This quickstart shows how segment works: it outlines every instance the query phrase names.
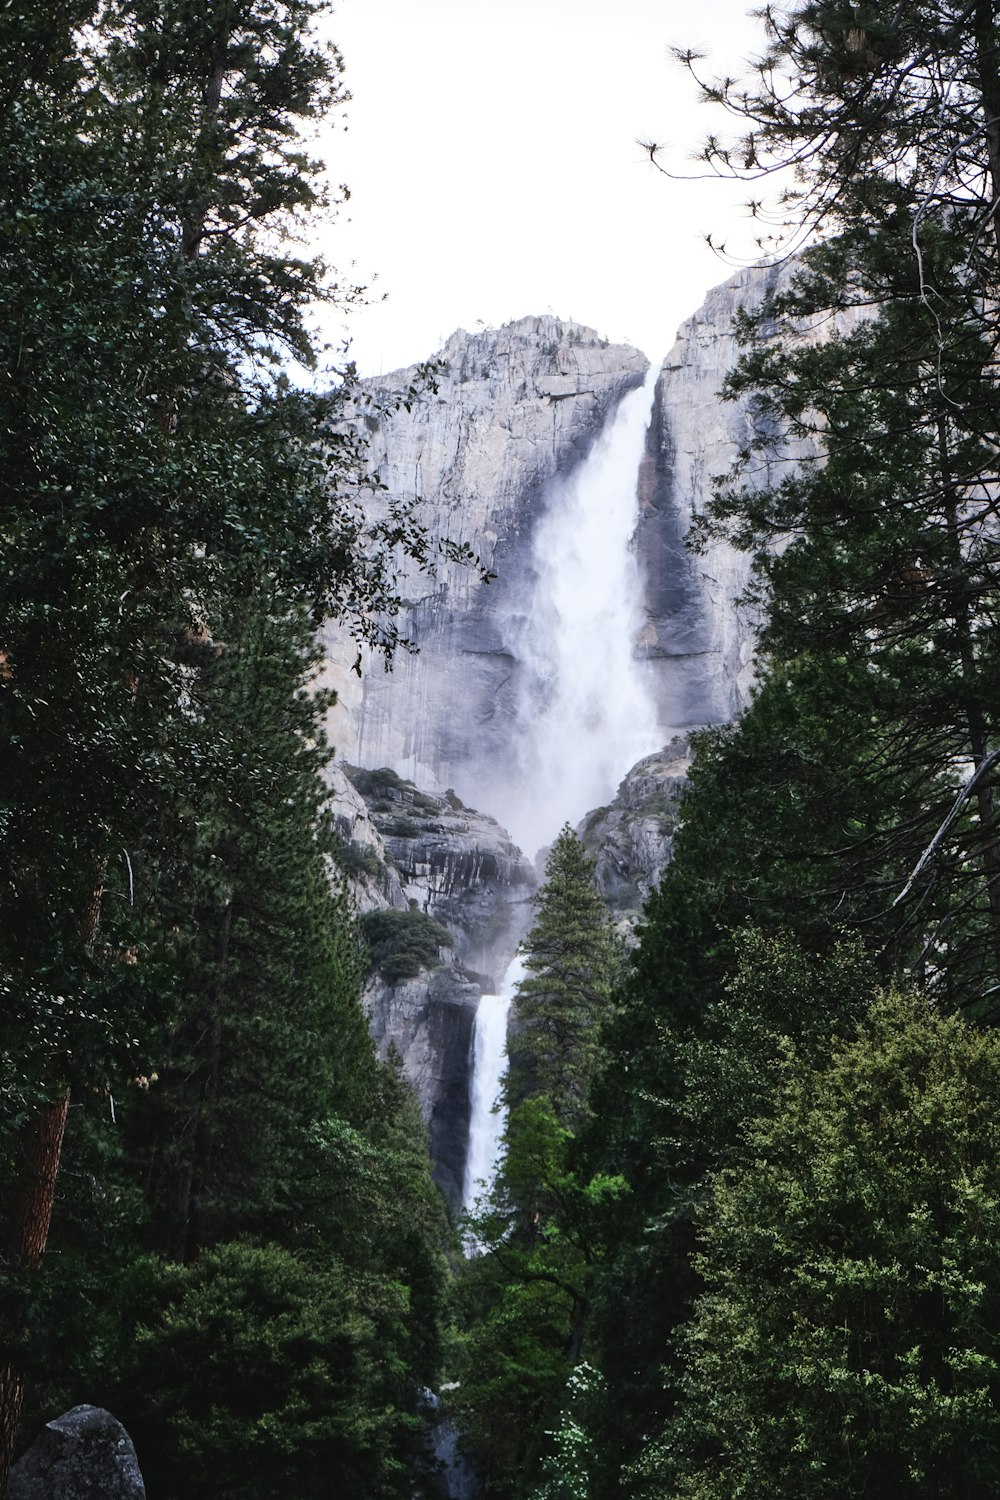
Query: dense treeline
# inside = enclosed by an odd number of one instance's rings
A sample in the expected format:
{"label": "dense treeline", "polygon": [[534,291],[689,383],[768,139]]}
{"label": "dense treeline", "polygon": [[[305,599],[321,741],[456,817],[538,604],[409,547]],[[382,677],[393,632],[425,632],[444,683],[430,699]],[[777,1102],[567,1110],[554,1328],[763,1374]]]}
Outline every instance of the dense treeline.
{"label": "dense treeline", "polygon": [[[343,100],[338,57],[311,38],[315,0],[55,0],[43,7],[13,0],[0,19],[0,250],[8,315],[0,331],[2,597],[0,601],[0,1159],[5,1257],[0,1285],[0,1491],[17,1434],[80,1399],[108,1403],[135,1432],[151,1496],[407,1495],[418,1477],[420,1391],[448,1367],[453,1412],[488,1495],[515,1500],[992,1495],[1000,1483],[1000,1044],[1000,842],[997,830],[997,363],[1000,278],[1000,29],[991,0],[815,0],[766,11],[767,47],[754,88],[706,87],[738,124],[705,148],[711,167],[751,178],[786,171],[782,212],[792,244],[810,240],[783,292],[742,320],[746,351],[728,386],[753,413],[747,449],[702,524],[752,552],[763,619],[758,690],[739,724],[700,735],[672,863],[627,963],[568,828],[550,853],[512,1039],[502,1170],[480,1209],[446,1341],[446,1227],[406,1088],[374,1055],[361,1008],[360,940],[329,874],[339,846],[323,817],[323,697],[313,687],[315,623],[332,615],[391,654],[397,549],[427,562],[427,539],[403,512],[371,525],[358,499],[361,457],[341,417],[351,380],[322,400],[292,388],[282,367],[315,359],[305,309],[342,291],[294,237],[326,202],[302,129]],[[401,975],[434,953],[431,926],[403,914],[368,931],[382,968]],[[823,456],[793,471],[767,462],[788,435],[809,437]]]}
{"label": "dense treeline", "polygon": [[17,1437],[77,1401],[105,1402],[133,1427],[151,1495],[322,1495],[378,1496],[409,1492],[420,1389],[436,1379],[447,1234],[411,1099],[396,1073],[376,1062],[361,1007],[362,949],[330,871],[336,844],[323,818],[323,698],[313,687],[315,623],[332,615],[391,654],[398,550],[427,563],[427,538],[399,511],[370,522],[361,492],[361,458],[341,416],[352,389],[348,374],[322,399],[292,388],[282,368],[316,363],[306,313],[323,298],[352,298],[297,241],[312,216],[333,206],[302,140],[312,120],[344,103],[338,54],[314,39],[315,0],[53,0],[7,5],[0,20],[0,250],[6,311],[0,338],[0,544],[0,832],[0,1163],[4,1255],[0,1302],[0,1493]]}
{"label": "dense treeline", "polygon": [[[531,1073],[533,1131],[547,1130],[549,1199],[519,1189],[522,1157],[512,1125],[492,1212],[507,1208],[470,1280],[490,1319],[563,1294],[553,1315],[491,1354],[480,1323],[473,1388],[518,1392],[503,1428],[488,1432],[474,1408],[466,1420],[492,1495],[568,1500],[847,1496],[981,1497],[1000,1484],[1000,1258],[996,1248],[1000,848],[995,800],[1000,663],[997,356],[1000,343],[1000,23],[991,0],[813,1],[765,8],[766,47],[751,85],[705,84],[736,126],[708,141],[705,163],[722,174],[780,183],[781,203],[761,215],[765,248],[800,251],[779,293],[740,320],[745,352],[726,387],[751,413],[746,450],[700,526],[753,553],[753,592],[763,611],[758,689],[740,723],[700,735],[670,870],[648,907],[629,973],[610,1001],[587,1111],[560,1127],[542,1068]],[[793,469],[778,459],[788,438],[807,437],[820,456]],[[514,1208],[529,1214],[534,1260],[526,1264]],[[580,1222],[588,1192],[614,1210]]]}

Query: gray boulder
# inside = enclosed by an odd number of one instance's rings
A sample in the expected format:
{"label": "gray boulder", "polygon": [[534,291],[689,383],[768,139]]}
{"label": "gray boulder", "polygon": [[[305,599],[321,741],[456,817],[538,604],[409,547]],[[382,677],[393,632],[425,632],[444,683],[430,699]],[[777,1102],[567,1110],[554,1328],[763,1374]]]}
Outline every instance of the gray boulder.
{"label": "gray boulder", "polygon": [[145,1488],[132,1442],[121,1423],[106,1410],[82,1404],[50,1422],[11,1471],[6,1494],[8,1500],[145,1500]]}

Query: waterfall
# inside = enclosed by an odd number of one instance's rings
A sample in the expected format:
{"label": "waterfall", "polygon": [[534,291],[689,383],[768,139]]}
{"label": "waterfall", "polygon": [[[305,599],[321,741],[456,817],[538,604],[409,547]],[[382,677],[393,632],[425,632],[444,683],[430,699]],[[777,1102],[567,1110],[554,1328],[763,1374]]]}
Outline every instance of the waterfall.
{"label": "waterfall", "polygon": [[[551,482],[533,544],[535,583],[516,654],[526,667],[518,709],[519,743],[516,766],[508,783],[497,785],[488,804],[521,847],[530,852],[552,839],[565,820],[573,824],[612,796],[621,778],[639,758],[659,748],[662,738],[643,663],[636,658],[635,644],[642,622],[642,587],[632,539],[637,519],[637,480],[655,388],[653,369],[642,387],[626,395],[584,462],[570,476]],[[514,958],[497,995],[482,995],[474,1022],[470,1084],[470,1127],[463,1194],[466,1211],[492,1186],[504,1124],[503,1112],[495,1110],[504,1065],[506,1032],[514,990],[525,972],[522,959]]]}
{"label": "waterfall", "polygon": [[473,1210],[477,1198],[489,1192],[493,1182],[505,1120],[505,1110],[497,1108],[500,1083],[504,1069],[508,1019],[515,990],[525,973],[524,960],[518,955],[511,961],[497,994],[485,994],[481,997],[475,1017],[472,1042],[472,1065],[470,1083],[470,1123],[463,1192],[463,1206],[468,1211]]}
{"label": "waterfall", "polygon": [[520,738],[515,776],[496,794],[496,814],[528,853],[550,841],[565,820],[574,825],[591,809],[609,801],[622,777],[638,759],[660,747],[662,739],[645,666],[636,656],[635,642],[642,624],[642,585],[632,540],[637,520],[637,476],[644,449],[655,384],[653,369],[642,387],[628,394],[582,464],[568,476],[551,482],[533,543],[535,585],[516,654],[525,666],[518,712]]}

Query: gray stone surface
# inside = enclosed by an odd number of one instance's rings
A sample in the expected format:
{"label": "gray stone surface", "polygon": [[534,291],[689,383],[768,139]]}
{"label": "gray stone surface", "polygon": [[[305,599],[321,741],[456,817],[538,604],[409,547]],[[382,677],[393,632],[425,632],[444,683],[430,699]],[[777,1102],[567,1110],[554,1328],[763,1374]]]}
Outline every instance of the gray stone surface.
{"label": "gray stone surface", "polygon": [[[421,498],[417,514],[432,536],[447,534],[468,544],[498,576],[485,587],[471,570],[445,565],[437,577],[402,572],[403,624],[420,648],[417,656],[400,655],[391,674],[369,660],[360,679],[350,669],[357,653],[333,631],[328,638],[329,678],[341,697],[331,716],[332,739],[346,759],[368,766],[390,765],[428,789],[454,787],[466,801],[479,804],[491,769],[514,758],[525,666],[520,656],[535,583],[532,544],[551,480],[580,464],[626,392],[642,381],[646,357],[626,346],[606,345],[592,330],[545,316],[472,335],[459,331],[446,343],[438,393],[378,418],[366,414],[373,473],[396,499]],[[659,374],[645,458],[637,478],[640,513],[635,542],[642,572],[644,621],[635,649],[651,665],[659,721],[664,736],[732,718],[743,707],[753,679],[757,614],[740,602],[750,574],[748,556],[718,539],[696,556],[685,545],[690,527],[755,431],[747,401],[723,402],[719,392],[740,351],[732,327],[734,315],[785,285],[796,268],[746,267],[707,295],[702,308],[683,324]],[[746,478],[750,485],[769,483],[780,465],[814,456],[815,446],[800,442],[773,459],[761,457]],[[403,396],[417,375],[413,368],[364,383],[375,401],[383,405]],[[844,320],[819,319],[799,331],[807,342],[825,337]]]}
{"label": "gray stone surface", "polygon": [[[360,679],[351,670],[357,652],[335,630],[328,633],[329,681],[340,697],[330,721],[331,739],[346,760],[370,767],[390,765],[423,787],[442,791],[449,786],[474,805],[477,769],[508,753],[516,722],[519,664],[516,648],[532,576],[531,543],[548,481],[577,467],[623,396],[641,383],[649,362],[638,350],[602,341],[593,330],[549,316],[528,318],[474,335],[459,330],[438,356],[445,362],[437,394],[382,417],[361,413],[369,436],[372,471],[389,494],[401,501],[420,499],[417,515],[432,534],[467,543],[497,577],[485,586],[472,569],[443,564],[436,577],[404,570],[399,579],[407,603],[401,623],[420,648],[418,656],[400,654],[391,673],[367,659]],[[364,383],[374,401],[383,407],[404,394],[418,372],[409,369]]]}
{"label": "gray stone surface", "polygon": [[[636,539],[644,580],[645,623],[638,644],[653,667],[660,723],[677,730],[730,720],[742,710],[753,682],[758,611],[742,602],[750,576],[750,557],[723,540],[712,540],[697,554],[684,545],[694,519],[705,510],[719,481],[730,473],[737,458],[756,433],[748,400],[722,401],[719,391],[741,352],[732,328],[737,311],[757,308],[769,292],[784,290],[797,269],[793,260],[778,267],[746,267],[709,293],[702,307],[682,325],[659,374],[646,455],[639,477],[640,519]],[[795,441],[773,455],[758,455],[740,480],[750,488],[766,486],[789,472],[789,464],[814,460],[818,450],[812,441]],[[817,342],[853,326],[857,317],[849,314],[799,324],[795,332],[804,343]]]}
{"label": "gray stone surface", "polygon": [[451,941],[438,966],[391,985],[375,972],[364,991],[372,1032],[381,1055],[397,1054],[426,1119],[435,1177],[453,1208],[460,1206],[469,1125],[469,1062],[474,1018],[480,995],[495,988],[531,917],[530,897],[536,883],[534,868],[495,820],[464,806],[454,794],[428,794],[390,771],[363,772],[335,764],[328,773],[335,824],[359,871],[350,882],[360,910],[405,909],[412,903],[446,927]]}
{"label": "gray stone surface", "polygon": [[688,741],[675,738],[664,750],[643,758],[626,774],[611,805],[593,810],[576,829],[595,866],[596,882],[610,910],[626,931],[636,922],[650,893],[658,886],[669,862],[690,760]]}
{"label": "gray stone surface", "polygon": [[49,1423],[11,1471],[6,1492],[7,1500],[145,1500],[145,1490],[133,1444],[123,1426],[106,1410],[82,1404]]}

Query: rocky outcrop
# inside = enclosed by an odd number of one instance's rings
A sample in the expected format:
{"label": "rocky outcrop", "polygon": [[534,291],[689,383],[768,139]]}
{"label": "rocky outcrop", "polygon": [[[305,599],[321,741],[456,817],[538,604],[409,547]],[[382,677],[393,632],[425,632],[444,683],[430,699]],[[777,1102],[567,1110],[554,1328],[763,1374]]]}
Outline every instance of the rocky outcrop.
{"label": "rocky outcrop", "polygon": [[334,820],[336,846],[335,859],[337,875],[345,879],[348,891],[358,912],[363,914],[373,910],[389,908],[405,910],[409,904],[403,892],[399,873],[392,864],[382,837],[371,817],[367,804],[338,761],[328,764],[325,773],[328,791],[327,807]]}
{"label": "rocky outcrop", "polygon": [[624,929],[632,928],[650,894],[658,886],[669,862],[681,803],[687,785],[686,774],[690,764],[689,742],[677,737],[663,750],[643,758],[626,774],[611,805],[593,810],[576,830],[595,866],[595,881],[613,915]]}
{"label": "rocky outcrop", "polygon": [[362,835],[360,820],[352,823],[352,839],[379,853],[392,872],[382,888],[389,892],[385,905],[414,906],[443,925],[450,934],[455,961],[469,977],[489,988],[506,966],[522,934],[524,917],[535,882],[533,867],[495,819],[466,807],[451,789],[442,795],[423,791],[388,768],[370,771],[354,767],[340,768],[364,807],[370,833]]}
{"label": "rocky outcrop", "polygon": [[346,759],[367,766],[390,765],[422,786],[442,790],[451,784],[471,802],[476,779],[470,768],[508,754],[518,700],[519,661],[516,646],[532,581],[531,543],[548,482],[578,465],[624,394],[641,383],[649,362],[637,350],[600,339],[593,330],[548,316],[525,318],[496,330],[454,334],[441,351],[437,393],[392,410],[420,377],[416,367],[364,383],[373,404],[358,414],[367,431],[373,475],[396,500],[420,499],[417,515],[432,535],[468,544],[496,578],[484,585],[473,568],[441,564],[436,577],[405,570],[399,582],[406,601],[402,624],[419,648],[419,656],[400,654],[390,675],[377,662],[366,661],[360,678],[350,671],[356,652],[332,632],[329,638],[330,678],[340,700],[331,717],[331,738]]}
{"label": "rocky outcrop", "polygon": [[144,1500],[145,1489],[133,1443],[122,1425],[106,1410],[82,1404],[50,1422],[10,1472],[6,1493],[7,1500]]}
{"label": "rocky outcrop", "polygon": [[405,953],[372,974],[364,993],[372,1031],[381,1055],[397,1054],[427,1121],[435,1177],[453,1208],[460,1206],[469,1123],[469,1060],[475,1014],[481,994],[495,987],[528,924],[534,869],[496,821],[464,806],[454,793],[428,794],[388,769],[367,771],[335,764],[328,771],[333,816],[339,841],[337,862],[344,870],[360,912],[419,912],[441,924],[448,941],[429,964],[415,960],[408,971]]}

